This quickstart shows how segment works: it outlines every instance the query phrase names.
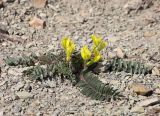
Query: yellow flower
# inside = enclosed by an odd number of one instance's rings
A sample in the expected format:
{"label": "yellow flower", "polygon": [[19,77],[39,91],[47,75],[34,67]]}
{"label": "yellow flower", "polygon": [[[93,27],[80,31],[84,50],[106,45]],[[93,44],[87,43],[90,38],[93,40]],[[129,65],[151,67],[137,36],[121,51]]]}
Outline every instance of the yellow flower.
{"label": "yellow flower", "polygon": [[99,51],[95,50],[94,52],[94,56],[93,60],[94,62],[98,62],[102,57]]}
{"label": "yellow flower", "polygon": [[75,45],[73,41],[69,38],[68,37],[64,37],[63,39],[62,37],[62,42],[61,43],[63,48],[66,49],[68,47],[75,47]]}
{"label": "yellow flower", "polygon": [[87,48],[89,47],[85,46],[81,48],[81,55],[84,61],[85,60],[89,60],[91,57],[91,51]]}
{"label": "yellow flower", "polygon": [[72,47],[68,47],[66,50],[66,60],[69,61],[70,61],[72,53],[74,52],[74,49]]}
{"label": "yellow flower", "polygon": [[97,50],[92,51],[95,53],[93,54],[94,56],[95,57],[88,62],[87,61],[87,65],[90,65],[99,61],[102,57],[99,51]]}
{"label": "yellow flower", "polygon": [[71,56],[74,51],[76,47],[74,43],[70,38],[66,37],[64,37],[61,42],[61,44],[65,51],[66,55],[66,59],[68,62],[71,58]]}
{"label": "yellow flower", "polygon": [[91,39],[92,39],[94,44],[93,48],[95,49],[95,48],[99,51],[100,51],[106,47],[108,43],[102,40],[102,37],[94,35],[91,35]]}
{"label": "yellow flower", "polygon": [[103,41],[102,41],[98,47],[97,49],[100,51],[105,48],[108,44],[107,42]]}
{"label": "yellow flower", "polygon": [[98,46],[102,40],[102,38],[95,35],[91,35],[91,38],[95,46]]}

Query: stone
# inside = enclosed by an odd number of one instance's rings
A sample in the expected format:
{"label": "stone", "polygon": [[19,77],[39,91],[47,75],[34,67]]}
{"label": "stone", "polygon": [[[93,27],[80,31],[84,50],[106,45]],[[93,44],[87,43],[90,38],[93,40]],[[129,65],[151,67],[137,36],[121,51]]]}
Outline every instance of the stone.
{"label": "stone", "polygon": [[125,5],[124,7],[127,11],[128,14],[131,10],[136,10],[137,13],[137,10],[144,9],[145,9],[151,6],[152,4],[153,6],[152,0],[129,0]]}
{"label": "stone", "polygon": [[45,83],[44,81],[42,85],[46,87],[53,88],[57,87],[56,86],[56,82],[53,80],[46,80]]}
{"label": "stone", "polygon": [[141,84],[132,83],[134,84],[131,85],[131,89],[136,93],[139,95],[147,96],[153,93],[153,91],[145,86]]}
{"label": "stone", "polygon": [[94,116],[94,114],[90,111],[85,111],[84,114],[84,116]]}
{"label": "stone", "polygon": [[4,111],[0,111],[0,116],[4,116]]}
{"label": "stone", "polygon": [[152,70],[152,74],[156,76],[160,76],[160,69],[158,67],[154,67]]}
{"label": "stone", "polygon": [[116,57],[116,53],[112,52],[108,52],[108,57],[111,58],[111,59]]}
{"label": "stone", "polygon": [[57,108],[53,113],[52,116],[59,116],[60,112]]}
{"label": "stone", "polygon": [[42,112],[38,112],[37,114],[36,112],[36,116],[43,116],[43,113]]}
{"label": "stone", "polygon": [[3,80],[5,81],[0,82],[0,86],[2,86],[8,82],[9,81]]}
{"label": "stone", "polygon": [[3,66],[5,63],[3,59],[3,58],[0,57],[0,66]]}
{"label": "stone", "polygon": [[56,91],[51,88],[50,89],[49,87],[48,92],[53,93]]}
{"label": "stone", "polygon": [[116,52],[117,57],[122,58],[126,57],[125,56],[125,53],[123,52],[121,48],[117,48],[113,50]]}
{"label": "stone", "polygon": [[30,106],[32,107],[36,107],[40,105],[42,103],[38,100],[34,100],[31,104]]}
{"label": "stone", "polygon": [[157,34],[156,33],[156,32],[151,31],[147,31],[145,32],[144,32],[143,36],[146,37],[151,37]]}
{"label": "stone", "polygon": [[33,7],[38,8],[42,8],[46,6],[47,0],[33,0],[31,1],[33,6]]}
{"label": "stone", "polygon": [[17,113],[22,111],[22,107],[21,107],[17,105],[15,105],[13,109],[14,110],[12,111]]}
{"label": "stone", "polygon": [[11,90],[14,91],[18,91],[22,88],[24,87],[25,83],[21,82],[18,82],[15,86],[11,87]]}
{"label": "stone", "polygon": [[22,75],[22,74],[19,69],[15,68],[11,68],[8,70],[8,74],[16,76]]}
{"label": "stone", "polygon": [[3,6],[3,0],[0,0],[0,8],[4,7]]}
{"label": "stone", "polygon": [[41,13],[38,15],[42,18],[46,18],[47,16],[47,14],[45,13]]}
{"label": "stone", "polygon": [[131,111],[133,113],[144,113],[145,110],[144,107],[138,106],[136,106],[132,108]]}
{"label": "stone", "polygon": [[109,115],[110,113],[111,115],[111,109],[113,108],[113,104],[109,103],[111,104],[107,104],[105,107],[105,113]]}
{"label": "stone", "polygon": [[131,10],[136,10],[138,7],[140,3],[141,5],[142,1],[143,0],[132,0],[128,1],[124,6],[124,9],[128,10],[127,11],[128,14]]}
{"label": "stone", "polygon": [[33,98],[34,95],[28,92],[24,91],[20,92],[16,92],[15,94],[21,99]]}
{"label": "stone", "polygon": [[29,21],[29,25],[34,28],[39,29],[43,29],[45,26],[45,21],[44,21],[39,18],[35,17]]}
{"label": "stone", "polygon": [[[136,21],[139,25],[143,26],[147,26],[148,25],[156,22],[157,21],[155,17],[156,17],[157,14],[153,12],[147,12],[145,13],[144,13],[138,17],[137,17]],[[144,32],[147,33],[149,32]],[[147,36],[149,35],[148,33]]]}
{"label": "stone", "polygon": [[115,42],[119,40],[119,38],[115,36],[111,36],[113,37],[108,37],[108,42],[114,43]]}
{"label": "stone", "polygon": [[120,116],[122,114],[122,110],[120,109],[116,109],[118,110],[114,111],[113,116]]}
{"label": "stone", "polygon": [[158,88],[159,89],[155,89],[154,93],[158,94],[159,96],[160,94],[160,89]]}
{"label": "stone", "polygon": [[154,97],[152,98],[146,99],[142,101],[138,102],[136,106],[139,106],[144,107],[156,105],[156,104],[160,104],[160,98],[158,97]]}
{"label": "stone", "polygon": [[148,110],[146,114],[149,114],[151,116],[160,116],[160,108],[151,108],[153,109]]}
{"label": "stone", "polygon": [[36,42],[32,41],[34,42],[29,42],[26,44],[26,48],[36,47],[34,46],[36,46]]}
{"label": "stone", "polygon": [[28,83],[27,83],[24,88],[26,91],[31,92],[32,88],[32,86]]}

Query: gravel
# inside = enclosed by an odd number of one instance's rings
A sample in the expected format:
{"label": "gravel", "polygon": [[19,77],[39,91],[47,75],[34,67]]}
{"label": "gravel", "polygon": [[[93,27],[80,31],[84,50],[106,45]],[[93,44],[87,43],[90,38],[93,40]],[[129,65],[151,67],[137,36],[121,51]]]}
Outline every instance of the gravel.
{"label": "gravel", "polygon": [[[78,0],[57,0],[59,1],[48,0],[47,4],[42,8],[34,8],[30,0],[3,0],[3,7],[0,7],[0,28],[0,32],[7,35],[10,39],[0,36],[0,63],[1,70],[0,79],[0,115],[9,116],[17,115],[22,116],[34,115],[39,116],[62,116],[66,115],[70,116],[75,115],[83,115],[87,116],[100,115],[104,116],[109,115],[127,116],[147,115],[150,110],[152,109],[160,109],[160,103],[154,100],[159,100],[159,94],[154,91],[155,90],[159,90],[160,77],[156,75],[132,75],[122,72],[118,73],[108,72],[99,73],[99,78],[105,83],[109,83],[113,85],[113,87],[118,89],[125,96],[122,99],[109,102],[92,100],[81,94],[79,90],[68,81],[62,82],[58,80],[50,80],[43,82],[38,82],[30,81],[27,77],[22,75],[23,67],[14,67],[6,66],[4,62],[1,62],[7,56],[18,56],[23,53],[28,55],[32,52],[40,54],[52,49],[56,52],[60,49],[60,41],[63,36],[69,36],[74,40],[78,47],[91,42],[89,35],[93,33],[99,34],[106,38],[109,40],[109,44],[104,53],[104,57],[107,58],[106,51],[110,53],[110,57],[115,56],[114,49],[121,48],[128,59],[133,60],[141,61],[144,63],[159,67],[160,61],[160,18],[159,7],[160,3],[159,0],[155,0],[150,7],[136,10],[137,6],[131,6],[135,8],[129,12],[126,8],[127,0],[84,0],[86,1]],[[144,96],[138,95],[128,87],[133,83],[140,83],[153,90],[153,93],[151,96]],[[43,29],[37,29],[30,26],[29,21],[36,16],[45,21],[46,25]],[[20,43],[10,41],[11,39],[20,40]],[[152,110],[152,115],[157,115],[158,110],[156,110],[156,113]],[[140,103],[146,104],[148,105],[138,106],[136,105]]]}

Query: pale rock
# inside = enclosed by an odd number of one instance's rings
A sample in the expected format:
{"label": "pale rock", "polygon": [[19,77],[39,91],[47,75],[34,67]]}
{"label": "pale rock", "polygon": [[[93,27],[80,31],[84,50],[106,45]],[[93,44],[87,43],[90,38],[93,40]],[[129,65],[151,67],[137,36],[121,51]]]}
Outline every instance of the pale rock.
{"label": "pale rock", "polygon": [[132,83],[134,84],[131,85],[131,88],[133,91],[139,95],[144,95],[144,96],[152,94],[153,91],[145,86],[141,84]]}
{"label": "pale rock", "polygon": [[160,88],[160,83],[155,83],[154,86],[158,88]]}
{"label": "pale rock", "polygon": [[25,47],[28,48],[34,47],[37,46],[36,42],[32,41],[34,42],[28,42]]}
{"label": "pale rock", "polygon": [[60,112],[61,111],[57,109],[53,112],[52,116],[59,116]]}
{"label": "pale rock", "polygon": [[42,20],[36,17],[35,17],[29,21],[29,25],[34,28],[39,29],[43,29],[45,26],[45,21]]}
{"label": "pale rock", "polygon": [[114,43],[115,42],[118,40],[119,40],[119,38],[114,36],[112,37],[108,37],[108,42]]}
{"label": "pale rock", "polygon": [[8,82],[8,81],[5,80],[5,81],[0,82],[0,86],[2,86]]}
{"label": "pale rock", "polygon": [[156,107],[153,108],[149,110],[148,110],[147,114],[149,114],[151,116],[160,116],[160,108]]}
{"label": "pale rock", "polygon": [[42,103],[38,100],[34,100],[31,104],[30,106],[32,107],[36,107],[40,105]]}
{"label": "pale rock", "polygon": [[16,76],[18,76],[22,75],[21,70],[20,70],[16,68],[11,68],[8,70],[8,74]]}
{"label": "pale rock", "polygon": [[159,104],[160,104],[160,98],[158,97],[154,97],[152,98],[146,99],[142,101],[138,102],[136,106],[145,107],[154,105]]}
{"label": "pale rock", "polygon": [[131,111],[131,112],[136,113],[144,113],[145,110],[144,107],[138,106],[136,106],[132,108]]}
{"label": "pale rock", "polygon": [[20,92],[16,92],[15,94],[21,99],[33,98],[34,95],[28,92],[24,91]]}
{"label": "pale rock", "polygon": [[59,16],[55,16],[55,20],[61,24],[66,23],[66,24],[70,23],[70,19],[71,20],[69,17],[65,16],[61,16],[57,15]]}
{"label": "pale rock", "polygon": [[25,83],[21,82],[18,82],[16,85],[11,87],[12,92],[13,91],[17,91],[24,87]]}
{"label": "pale rock", "polygon": [[123,52],[121,48],[117,48],[113,50],[116,52],[117,57],[122,58],[126,57],[125,56],[125,53]]}
{"label": "pale rock", "polygon": [[152,70],[152,74],[158,76],[160,76],[160,69],[158,67],[154,67]]}
{"label": "pale rock", "polygon": [[110,82],[109,83],[113,85],[119,85],[120,83],[120,81],[118,80],[110,80]]}
{"label": "pale rock", "polygon": [[116,53],[112,52],[108,52],[108,57],[111,58],[111,59],[116,57]]}
{"label": "pale rock", "polygon": [[31,87],[30,83],[26,83],[28,84],[25,84],[24,89],[28,92],[30,92],[32,89],[32,85]]}
{"label": "pale rock", "polygon": [[118,110],[114,111],[113,116],[121,116],[122,112],[122,110],[120,109],[116,109]]}
{"label": "pale rock", "polygon": [[157,34],[156,33],[156,32],[151,31],[147,31],[145,32],[144,32],[143,36],[146,37],[151,37]]}
{"label": "pale rock", "polygon": [[84,116],[94,116],[94,114],[90,111],[85,111],[84,114]]}
{"label": "pale rock", "polygon": [[153,0],[128,0],[130,1],[126,4],[125,4],[124,8],[130,10],[128,11],[133,10],[139,10],[141,8],[145,9],[149,7],[153,4],[152,1]]}
{"label": "pale rock", "polygon": [[113,104],[109,104],[105,106],[105,112],[108,116],[111,112],[112,107],[113,109]]}
{"label": "pale rock", "polygon": [[46,18],[47,16],[47,14],[45,13],[40,13],[39,16],[43,18]]}
{"label": "pale rock", "polygon": [[144,26],[146,26],[152,23],[154,23],[158,20],[155,18],[157,15],[157,14],[153,12],[147,12],[145,13],[144,13],[138,17],[137,17],[136,21],[139,25]]}
{"label": "pale rock", "polygon": [[1,72],[1,77],[6,77],[7,75],[7,73],[5,73]]}
{"label": "pale rock", "polygon": [[53,80],[45,80],[47,81],[43,82],[43,86],[51,88],[55,88],[56,86],[56,82]]}
{"label": "pale rock", "polygon": [[158,88],[159,89],[155,89],[154,93],[158,94],[159,96],[160,94],[160,89]]}
{"label": "pale rock", "polygon": [[36,112],[36,116],[43,116],[43,113],[42,112],[38,112],[37,114]]}
{"label": "pale rock", "polygon": [[7,42],[3,42],[2,45],[2,46],[7,47],[8,46]]}
{"label": "pale rock", "polygon": [[2,57],[0,57],[0,65],[1,67],[4,63],[5,65],[5,63]]}
{"label": "pale rock", "polygon": [[138,7],[142,2],[142,0],[129,0],[129,2],[128,2],[124,5],[124,9],[128,10],[128,12],[131,10],[136,10]]}
{"label": "pale rock", "polygon": [[46,6],[47,0],[33,0],[31,1],[33,6],[33,7],[38,8],[42,8]]}
{"label": "pale rock", "polygon": [[49,87],[48,92],[53,93],[56,91],[51,88],[50,89]]}
{"label": "pale rock", "polygon": [[0,111],[0,116],[4,116],[4,111]]}

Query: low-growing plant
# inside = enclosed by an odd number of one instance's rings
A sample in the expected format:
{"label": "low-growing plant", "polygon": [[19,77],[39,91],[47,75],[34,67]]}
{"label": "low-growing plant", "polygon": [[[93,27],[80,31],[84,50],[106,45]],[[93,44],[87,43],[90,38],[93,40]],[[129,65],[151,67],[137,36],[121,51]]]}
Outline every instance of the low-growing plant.
{"label": "low-growing plant", "polygon": [[19,65],[28,66],[32,66],[32,68],[30,68],[24,71],[24,75],[30,76],[32,80],[33,79],[41,81],[45,81],[48,78],[53,78],[57,76],[57,75],[64,79],[65,78],[71,80],[72,84],[77,86],[80,87],[81,92],[85,95],[94,99],[99,100],[108,100],[115,99],[120,97],[120,93],[110,85],[102,83],[98,78],[98,75],[95,75],[92,71],[93,69],[100,60],[102,60],[103,56],[101,55],[101,51],[106,47],[108,43],[102,39],[102,37],[94,35],[90,35],[93,42],[93,44],[90,49],[86,44],[80,50],[76,50],[76,46],[72,40],[68,37],[66,37],[62,38],[61,45],[63,49],[60,54],[54,54],[50,52],[48,53],[44,53],[43,55],[39,56],[34,55],[26,56],[23,55],[23,57],[17,58],[7,57],[6,62],[8,65],[15,66]]}
{"label": "low-growing plant", "polygon": [[[15,66],[20,65],[29,67],[31,66],[33,67],[26,69],[28,70],[23,71],[23,74],[30,77],[35,80],[40,81],[44,81],[47,79],[49,79],[57,77],[57,76],[64,80],[64,79],[68,79],[73,83],[71,84],[75,85],[80,88],[80,91],[85,95],[93,99],[100,100],[105,100],[109,101],[112,99],[116,99],[121,97],[122,96],[118,90],[113,88],[111,85],[102,83],[99,79],[98,77],[99,76],[94,74],[92,70],[97,66],[98,62],[102,60],[103,58],[101,52],[108,44],[108,42],[104,41],[101,36],[91,35],[91,38],[93,42],[93,44],[90,49],[87,45],[85,45],[79,50],[76,49],[76,46],[74,42],[68,37],[66,37],[62,38],[61,45],[63,49],[60,53],[54,54],[51,52],[44,53],[43,55],[38,56],[34,54],[29,55],[31,56],[22,55],[22,57],[16,58],[11,57],[7,57],[5,60],[7,64],[11,66]],[[151,68],[147,67],[145,67],[141,62],[125,61],[124,59],[116,58],[108,60],[105,66],[108,71],[118,72],[123,71],[127,73],[134,74],[147,74],[151,73]]]}
{"label": "low-growing plant", "polygon": [[[98,61],[99,62],[102,58],[101,51],[106,47],[108,43],[102,39],[102,37],[94,35],[91,35],[91,38],[93,42],[91,49],[89,49],[87,45],[83,46],[80,50],[80,52],[76,51],[74,54],[74,52],[76,49],[74,42],[70,39],[71,38],[65,37],[63,38],[61,43],[66,55],[66,61],[68,62],[69,66],[71,61],[71,66],[69,67],[73,67],[76,68],[76,71],[78,75],[78,83],[77,85],[81,88],[81,92],[85,95],[94,99],[101,100],[110,100],[111,98],[116,99],[121,94],[116,90],[115,90],[108,84],[103,84],[91,71]],[[78,58],[74,59],[75,55]],[[77,63],[74,62],[77,61]],[[72,55],[73,52],[73,56]]]}

